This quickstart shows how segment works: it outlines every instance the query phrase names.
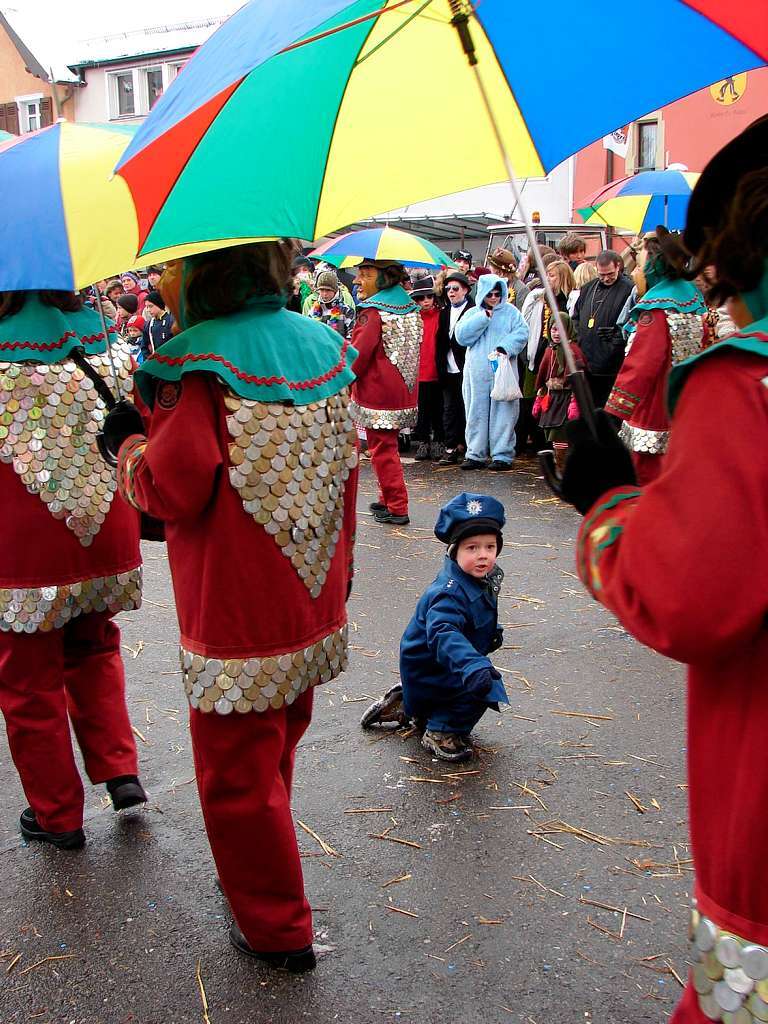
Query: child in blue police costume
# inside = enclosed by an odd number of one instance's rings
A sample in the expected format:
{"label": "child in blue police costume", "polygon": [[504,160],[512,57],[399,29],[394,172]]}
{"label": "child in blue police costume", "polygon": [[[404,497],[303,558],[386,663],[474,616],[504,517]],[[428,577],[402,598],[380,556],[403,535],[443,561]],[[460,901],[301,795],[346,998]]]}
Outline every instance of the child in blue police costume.
{"label": "child in blue police costume", "polygon": [[400,643],[401,685],[393,688],[365,712],[361,723],[364,728],[398,726],[412,718],[423,730],[422,745],[440,759],[454,762],[468,760],[474,755],[469,733],[489,707],[498,710],[498,702],[509,703],[499,675],[486,655],[502,646],[502,633],[498,625],[497,602],[504,571],[495,563],[502,546],[502,530],[505,520],[504,506],[491,496],[461,492],[441,509],[434,533],[448,548],[443,569],[421,597]]}

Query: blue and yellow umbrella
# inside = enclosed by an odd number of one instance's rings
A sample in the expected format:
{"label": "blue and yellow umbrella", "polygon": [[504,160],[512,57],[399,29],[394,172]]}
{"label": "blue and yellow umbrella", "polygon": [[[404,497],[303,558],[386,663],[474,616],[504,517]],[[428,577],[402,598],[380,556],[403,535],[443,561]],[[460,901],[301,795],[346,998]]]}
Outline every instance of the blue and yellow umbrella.
{"label": "blue and yellow umbrella", "polygon": [[661,224],[671,230],[682,230],[685,226],[686,215],[690,197],[700,173],[671,169],[660,171],[647,171],[619,179],[592,193],[577,210],[586,224],[605,225],[628,230],[638,234],[653,230]]}
{"label": "blue and yellow umbrella", "polygon": [[312,258],[317,258],[340,268],[350,267],[360,264],[364,259],[395,260],[406,266],[432,268],[455,265],[450,258],[434,244],[420,236],[385,226],[378,228],[365,229],[344,234],[325,242],[308,255]]}
{"label": "blue and yellow umbrella", "polygon": [[[134,204],[125,182],[111,171],[136,131],[134,126],[70,123],[63,120],[35,132],[0,140],[0,195],[4,199],[0,220],[0,290],[26,290],[39,289],[76,290],[123,271],[152,261],[138,258],[139,229]],[[194,244],[157,252],[157,261],[215,247],[209,244]]]}

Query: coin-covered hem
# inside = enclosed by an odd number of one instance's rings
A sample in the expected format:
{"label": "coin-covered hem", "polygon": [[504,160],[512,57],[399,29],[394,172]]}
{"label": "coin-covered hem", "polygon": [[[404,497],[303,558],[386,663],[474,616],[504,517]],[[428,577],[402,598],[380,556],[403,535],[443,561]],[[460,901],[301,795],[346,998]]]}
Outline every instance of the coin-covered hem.
{"label": "coin-covered hem", "polygon": [[141,605],[142,570],[140,566],[126,572],[91,578],[66,584],[31,588],[0,588],[0,631],[22,633],[46,632],[62,627],[79,615],[109,610],[114,613],[138,609]]}
{"label": "coin-covered hem", "polygon": [[719,927],[714,921],[703,914],[694,906],[691,915],[689,936],[698,959],[691,972],[691,983],[696,993],[700,1010],[708,1020],[737,1020],[746,1023],[768,1021],[768,947]]}
{"label": "coin-covered hem", "polygon": [[353,400],[349,407],[350,415],[355,424],[364,428],[383,430],[395,430],[415,426],[417,421],[418,407],[416,406],[399,409],[379,409],[362,405]]}
{"label": "coin-covered hem", "polygon": [[206,657],[185,647],[180,646],[180,661],[185,692],[191,707],[203,713],[229,714],[234,711],[243,714],[253,711],[258,713],[292,704],[297,697],[309,688],[333,680],[347,668],[348,629],[346,625],[322,637],[314,643],[267,657],[224,659]]}

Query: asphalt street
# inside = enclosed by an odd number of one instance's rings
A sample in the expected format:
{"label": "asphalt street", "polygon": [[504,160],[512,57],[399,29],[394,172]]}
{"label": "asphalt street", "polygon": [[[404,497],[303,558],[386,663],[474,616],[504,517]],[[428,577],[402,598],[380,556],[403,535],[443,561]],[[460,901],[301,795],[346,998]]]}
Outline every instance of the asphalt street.
{"label": "asphalt street", "polygon": [[[142,777],[152,797],[146,812],[114,814],[102,789],[86,786],[86,849],[72,854],[22,842],[17,817],[26,804],[3,738],[0,742],[0,1019],[3,1024],[279,1024],[488,1022],[492,1024],[654,1024],[668,1019],[688,969],[687,914],[692,883],[686,809],[683,669],[638,645],[590,598],[574,575],[574,541],[580,517],[548,494],[532,461],[519,460],[512,474],[472,473],[408,463],[412,524],[400,529],[376,525],[366,507],[376,497],[369,464],[362,470],[355,584],[350,606],[352,652],[348,672],[316,692],[315,719],[298,753],[294,808],[318,946],[325,951],[314,974],[294,979],[244,960],[228,946],[229,910],[218,889],[197,800],[177,653],[177,632],[164,545],[146,544],[145,600],[141,611],[121,616],[130,710],[138,740]],[[488,491],[505,502],[508,520],[501,562],[506,574],[500,607],[506,645],[494,657],[510,694],[509,710],[487,714],[476,729],[480,759],[454,769],[432,759],[413,736],[364,734],[357,723],[366,704],[396,681],[398,641],[419,594],[440,568],[444,549],[431,534],[439,505],[462,489]]]}

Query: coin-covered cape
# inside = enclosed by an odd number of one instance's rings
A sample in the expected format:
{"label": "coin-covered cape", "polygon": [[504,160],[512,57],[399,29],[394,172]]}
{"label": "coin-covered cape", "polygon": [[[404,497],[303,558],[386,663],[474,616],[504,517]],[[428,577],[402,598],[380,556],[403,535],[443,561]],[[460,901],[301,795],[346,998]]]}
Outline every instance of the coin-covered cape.
{"label": "coin-covered cape", "polygon": [[[764,454],[768,418],[768,272],[763,279],[763,301],[752,314],[763,318],[674,367],[670,373],[671,441],[661,476],[645,489],[623,486],[604,493],[585,517],[579,536],[577,560],[580,576],[596,598],[641,642],[687,665],[687,748],[690,821],[697,913],[691,959],[695,964],[683,1001],[672,1018],[676,1024],[705,1020],[758,1021],[768,1020],[768,887],[765,883],[768,836],[765,809],[768,778],[765,743],[768,714],[768,635],[765,581],[768,576],[768,461]],[[669,685],[677,685],[678,674],[670,670]]]}
{"label": "coin-covered cape", "polygon": [[[103,462],[95,441],[107,410],[90,377],[69,357],[74,349],[81,349],[90,364],[114,390],[101,320],[91,309],[68,313],[42,304],[36,293],[30,293],[21,312],[0,319],[0,630],[31,633],[61,627],[75,616],[92,611],[133,609],[140,605],[141,579],[138,515],[116,495],[115,472]],[[131,394],[131,360],[128,347],[112,333],[112,348],[124,395]]]}
{"label": "coin-covered cape", "polygon": [[357,475],[356,434],[348,410],[354,348],[330,328],[284,309],[284,298],[274,295],[251,299],[240,312],[192,326],[168,342],[136,371],[137,389],[153,409],[149,438],[134,436],[121,447],[118,474],[121,491],[134,506],[164,520],[181,634],[181,664],[191,707],[223,714],[264,710],[292,703],[307,687],[334,678],[346,665],[346,595],[351,578]]}
{"label": "coin-covered cape", "polygon": [[[667,407],[667,386],[669,369],[701,351],[707,342],[704,317],[707,310],[699,289],[689,281],[664,279],[650,289],[631,310],[627,328],[629,335],[625,359],[605,407],[607,411],[623,420],[619,435],[629,450],[637,454],[657,456],[666,453],[669,437],[669,417]],[[662,463],[652,460],[651,475],[657,473]],[[642,461],[638,466],[640,482],[650,482],[651,477],[644,481]]]}
{"label": "coin-covered cape", "polygon": [[393,430],[415,426],[418,406],[418,373],[423,324],[418,308],[405,290],[399,285],[382,290],[359,304],[353,342],[359,354],[355,366],[357,379],[352,389],[351,415],[359,426],[380,430]]}

